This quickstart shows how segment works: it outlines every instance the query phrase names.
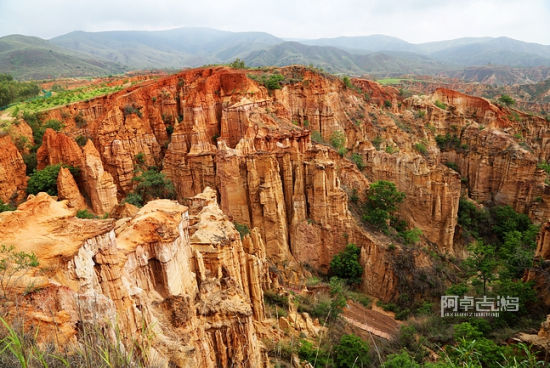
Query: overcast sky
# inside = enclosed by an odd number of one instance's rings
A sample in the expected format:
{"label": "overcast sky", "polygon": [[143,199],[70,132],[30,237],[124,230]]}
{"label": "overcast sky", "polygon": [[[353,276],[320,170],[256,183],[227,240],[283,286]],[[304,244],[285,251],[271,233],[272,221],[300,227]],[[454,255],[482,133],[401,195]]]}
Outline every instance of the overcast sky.
{"label": "overcast sky", "polygon": [[280,37],[291,38],[310,38],[380,34],[395,36],[414,43],[472,36],[506,36],[525,41],[550,44],[550,0],[314,0],[277,0],[273,1],[249,0],[26,0],[0,0],[0,36],[16,33],[49,38],[76,30],[93,31],[116,30],[156,30],[187,26],[200,26],[232,31],[264,31]]}

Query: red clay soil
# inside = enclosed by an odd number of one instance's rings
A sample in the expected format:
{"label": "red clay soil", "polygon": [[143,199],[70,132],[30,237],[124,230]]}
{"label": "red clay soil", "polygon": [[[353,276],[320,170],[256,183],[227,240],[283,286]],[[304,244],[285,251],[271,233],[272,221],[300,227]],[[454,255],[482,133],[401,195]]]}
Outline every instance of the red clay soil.
{"label": "red clay soil", "polygon": [[344,320],[353,326],[368,333],[369,332],[374,335],[388,340],[393,338],[399,330],[399,322],[387,315],[367,308],[360,304],[352,301],[348,301],[347,305],[344,309],[342,316]]}

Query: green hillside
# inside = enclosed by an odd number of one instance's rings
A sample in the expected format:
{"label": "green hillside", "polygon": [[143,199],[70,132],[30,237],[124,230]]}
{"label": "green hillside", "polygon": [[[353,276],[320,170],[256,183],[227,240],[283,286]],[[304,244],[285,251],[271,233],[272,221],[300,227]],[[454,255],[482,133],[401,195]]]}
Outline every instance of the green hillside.
{"label": "green hillside", "polygon": [[9,74],[18,79],[41,79],[57,77],[65,77],[106,75],[123,72],[126,69],[114,63],[81,55],[70,50],[66,50],[40,38],[18,35],[12,35],[0,38],[0,73],[4,73]]}

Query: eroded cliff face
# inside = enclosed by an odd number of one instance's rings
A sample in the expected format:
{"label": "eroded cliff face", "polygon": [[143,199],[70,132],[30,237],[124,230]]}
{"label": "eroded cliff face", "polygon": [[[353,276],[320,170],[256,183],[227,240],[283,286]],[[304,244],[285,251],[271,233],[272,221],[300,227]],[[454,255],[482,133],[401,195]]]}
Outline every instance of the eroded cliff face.
{"label": "eroded cliff face", "polygon": [[262,289],[269,286],[264,243],[256,228],[242,240],[232,224],[217,205],[215,192],[208,187],[204,192],[188,200],[189,208],[168,200],[152,200],[133,217],[117,220],[82,220],[74,217],[75,210],[69,208],[66,201],[57,202],[44,193],[31,198],[16,211],[0,214],[0,228],[4,229],[18,222],[19,228],[0,234],[0,242],[14,245],[16,249],[36,253],[42,265],[51,271],[44,274],[29,275],[27,281],[33,281],[41,289],[24,297],[22,305],[30,320],[41,328],[41,332],[53,330],[56,323],[62,332],[59,343],[73,343],[85,326],[100,327],[111,337],[115,333],[113,321],[117,323],[126,342],[146,340],[153,335],[147,355],[161,366],[172,364],[179,367],[261,367],[266,365],[266,358],[254,326],[264,318]]}
{"label": "eroded cliff face", "polygon": [[542,225],[537,238],[537,245],[535,253],[535,267],[530,270],[526,278],[534,282],[540,299],[545,306],[550,306],[550,290],[548,286],[550,283],[550,221],[549,221]]}
{"label": "eroded cliff face", "polygon": [[544,222],[550,217],[550,187],[547,183],[547,175],[538,166],[539,162],[548,160],[550,153],[548,124],[542,118],[530,115],[508,108],[496,106],[484,99],[445,89],[438,89],[430,98],[432,102],[438,100],[447,105],[445,110],[435,107],[430,107],[425,101],[416,97],[409,99],[406,103],[414,108],[427,112],[435,134],[455,138],[455,143],[448,144],[442,151],[440,161],[451,162],[456,165],[471,198],[482,203],[512,206],[516,211],[529,214],[534,221],[539,223]]}
{"label": "eroded cliff face", "polygon": [[[391,180],[407,195],[398,215],[423,232],[423,241],[443,253],[463,255],[462,244],[454,242],[459,196],[468,195],[480,202],[509,204],[540,222],[549,216],[549,186],[545,184],[545,173],[537,168],[537,163],[548,158],[549,131],[539,119],[502,108],[482,99],[442,89],[432,95],[403,99],[397,90],[367,80],[353,79],[353,87],[346,87],[341,80],[300,67],[260,71],[233,70],[225,67],[191,69],[156,81],[147,81],[114,94],[48,111],[48,117],[62,120],[66,127],[62,133],[47,132],[39,156],[42,165],[58,162],[80,164],[83,176],[75,181],[96,214],[124,210],[115,205],[135,188],[134,174],[140,152],[146,166],[156,166],[173,181],[180,203],[200,193],[207,187],[216,188],[220,207],[231,221],[257,229],[270,262],[285,272],[284,282],[299,282],[305,264],[326,271],[331,258],[348,243],[355,243],[366,250],[363,259],[366,269],[364,289],[386,300],[398,295],[399,275],[393,273],[395,255],[384,250],[389,242],[366,230],[348,207],[349,194],[355,191],[361,199],[370,183],[377,180]],[[281,72],[285,79],[280,89],[268,90],[246,74],[258,79],[264,73]],[[438,147],[436,136],[456,136],[458,143],[451,147]],[[341,156],[321,141],[330,142],[339,134],[343,136]],[[364,168],[361,172],[350,160],[351,154],[364,160]],[[77,134],[91,138],[82,149],[73,139]],[[413,257],[420,268],[430,262],[418,255]],[[377,283],[388,284],[393,290],[381,291]],[[443,164],[454,162],[458,172]],[[444,109],[435,105],[436,100],[446,105]]]}
{"label": "eroded cliff face", "polygon": [[0,152],[3,152],[0,156],[0,200],[5,203],[18,203],[24,198],[26,185],[27,185],[26,168],[22,156],[10,137],[7,135],[0,138]]}

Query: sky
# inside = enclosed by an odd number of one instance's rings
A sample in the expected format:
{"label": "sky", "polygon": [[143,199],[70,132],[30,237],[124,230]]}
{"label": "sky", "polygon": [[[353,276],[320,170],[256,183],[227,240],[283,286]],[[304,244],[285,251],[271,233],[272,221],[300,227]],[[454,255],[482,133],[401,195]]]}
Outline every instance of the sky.
{"label": "sky", "polygon": [[279,37],[295,39],[382,34],[398,37],[410,42],[417,43],[466,37],[489,36],[505,36],[525,41],[550,45],[550,0],[314,0],[278,0],[274,1],[250,0],[29,0],[0,0],[0,36],[16,33],[41,37],[47,39],[76,30],[91,31],[122,30],[159,30],[180,27],[207,27],[230,31],[264,31]]}

